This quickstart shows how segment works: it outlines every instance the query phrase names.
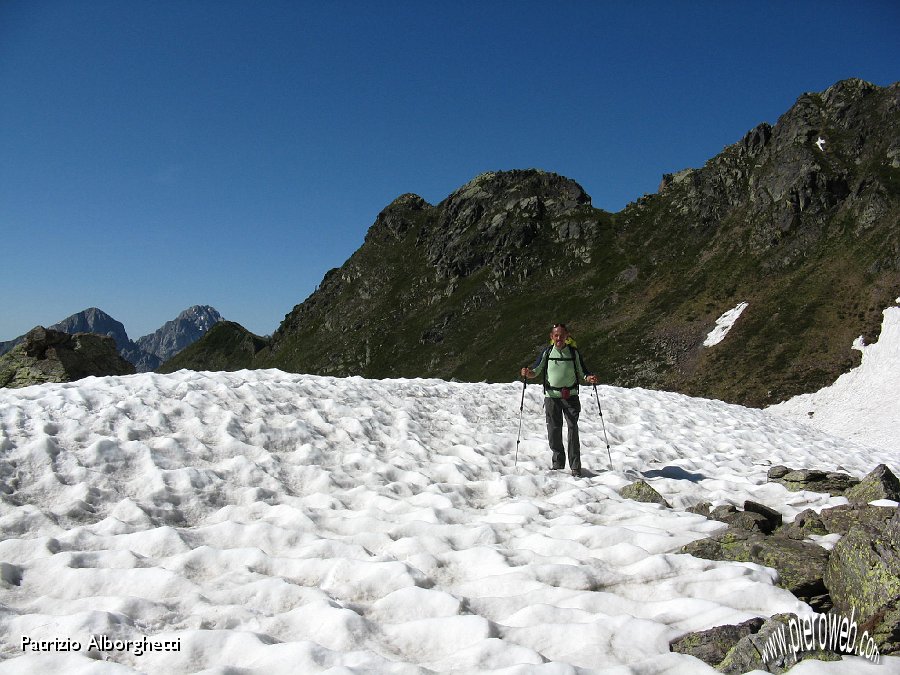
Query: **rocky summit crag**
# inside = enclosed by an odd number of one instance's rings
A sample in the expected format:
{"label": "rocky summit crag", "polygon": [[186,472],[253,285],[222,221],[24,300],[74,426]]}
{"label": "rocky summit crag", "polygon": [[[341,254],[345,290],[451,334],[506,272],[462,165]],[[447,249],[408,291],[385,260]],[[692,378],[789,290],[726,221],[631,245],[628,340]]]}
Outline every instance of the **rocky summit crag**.
{"label": "rocky summit crag", "polygon": [[[314,293],[289,313],[266,346],[255,353],[249,365],[321,374],[507,381],[534,358],[554,322],[568,322],[591,366],[607,384],[662,388],[759,407],[823,387],[859,362],[851,346],[858,335],[870,342],[878,337],[882,310],[900,296],[900,83],[883,88],[859,80],[845,80],[820,93],[806,93],[773,125],[762,123],[702,167],[664,176],[658,193],[640,198],[615,215],[592,207],[589,195],[573,180],[537,169],[483,173],[434,206],[415,194],[404,194],[380,212],[361,246],[344,265],[327,273]],[[724,341],[711,347],[702,345],[719,317],[744,301],[749,304]],[[181,367],[193,367],[187,351],[180,360]]]}

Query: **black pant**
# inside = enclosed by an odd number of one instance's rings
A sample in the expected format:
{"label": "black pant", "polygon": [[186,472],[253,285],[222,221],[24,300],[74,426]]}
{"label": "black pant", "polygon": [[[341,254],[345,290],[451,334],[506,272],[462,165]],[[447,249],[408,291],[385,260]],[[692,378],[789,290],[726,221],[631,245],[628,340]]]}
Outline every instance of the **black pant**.
{"label": "black pant", "polygon": [[545,410],[549,442],[552,453],[552,468],[565,468],[565,454],[562,439],[562,420],[564,415],[568,429],[568,459],[570,470],[581,470],[579,433],[577,423],[581,408],[578,396],[573,396],[568,399],[545,397]]}

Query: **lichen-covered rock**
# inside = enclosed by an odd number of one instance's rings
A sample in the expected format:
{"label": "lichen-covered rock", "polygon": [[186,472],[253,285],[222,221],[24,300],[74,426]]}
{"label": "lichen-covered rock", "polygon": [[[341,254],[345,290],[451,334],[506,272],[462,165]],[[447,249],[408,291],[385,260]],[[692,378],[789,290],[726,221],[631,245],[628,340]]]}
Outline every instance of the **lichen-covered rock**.
{"label": "lichen-covered rock", "polygon": [[818,545],[783,537],[771,536],[732,527],[710,538],[693,541],[682,548],[682,552],[706,559],[724,561],[750,562],[774,568],[779,574],[778,585],[790,591],[796,596],[817,608],[823,607],[827,593],[823,578],[828,558],[828,552]]}
{"label": "lichen-covered rock", "polygon": [[807,538],[811,535],[826,535],[828,532],[819,514],[811,509],[806,509],[795,516],[793,522],[786,525],[779,529],[778,534],[789,538],[802,540]]}
{"label": "lichen-covered rock", "polygon": [[781,478],[792,470],[792,469],[782,465],[777,465],[770,468],[767,473],[767,478],[771,481]]}
{"label": "lichen-covered rock", "polygon": [[879,530],[893,517],[897,509],[893,507],[886,507],[869,505],[849,504],[824,509],[818,514],[828,533],[846,535],[855,525],[864,524]]}
{"label": "lichen-covered rock", "polygon": [[886,499],[900,502],[900,481],[890,468],[882,463],[860,481],[857,485],[848,490],[845,495],[850,502],[866,504],[872,501]]}
{"label": "lichen-covered rock", "polygon": [[788,622],[796,616],[792,614],[779,614],[771,617],[756,631],[741,638],[715,668],[721,672],[731,675],[739,675],[758,670],[775,674],[785,673],[800,661],[810,659],[826,661],[840,661],[840,656],[831,652],[815,651],[795,653],[789,649],[780,654],[777,649],[773,654],[772,646],[775,642],[774,637],[779,631],[787,630]]}
{"label": "lichen-covered rock", "polygon": [[764,623],[763,619],[755,618],[736,625],[729,625],[717,626],[707,630],[690,633],[670,642],[670,650],[678,653],[691,655],[714,667],[720,663],[741,638],[758,632]]}
{"label": "lichen-covered rock", "polygon": [[785,486],[788,490],[795,491],[808,490],[808,491],[828,493],[834,496],[841,496],[849,489],[857,484],[859,480],[845,473],[810,469],[792,469],[780,465],[768,469],[768,482],[776,482]]}
{"label": "lichen-covered rock", "polygon": [[0,387],[14,388],[50,382],[68,382],[91,376],[125,375],[135,373],[135,367],[117,353],[115,341],[111,337],[88,333],[69,334],[40,327],[36,327],[26,335],[22,343],[0,358]]}
{"label": "lichen-covered rock", "polygon": [[709,518],[727,523],[729,518],[738,513],[738,509],[734,506],[730,504],[725,504],[713,508],[709,515]]}
{"label": "lichen-covered rock", "polygon": [[740,529],[770,534],[781,525],[782,517],[780,513],[764,505],[747,500],[744,505],[744,510],[740,510],[729,504],[718,506],[711,510],[707,507],[702,514],[711,519],[727,523],[733,527]]}
{"label": "lichen-covered rock", "polygon": [[891,520],[881,524],[859,524],[854,526],[833,549],[824,576],[825,582],[831,594],[835,609],[848,614],[852,612],[861,626],[865,626],[883,654],[900,653],[900,512],[895,509],[895,513]]}
{"label": "lichen-covered rock", "polygon": [[643,480],[639,480],[624,487],[620,492],[621,496],[636,501],[648,503],[655,503],[670,507],[669,503],[651,486]]}

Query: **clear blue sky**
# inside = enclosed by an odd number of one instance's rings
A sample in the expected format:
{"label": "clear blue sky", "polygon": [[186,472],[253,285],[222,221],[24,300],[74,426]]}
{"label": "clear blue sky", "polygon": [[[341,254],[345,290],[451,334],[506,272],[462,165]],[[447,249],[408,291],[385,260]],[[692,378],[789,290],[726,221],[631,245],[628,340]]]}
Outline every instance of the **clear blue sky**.
{"label": "clear blue sky", "polygon": [[339,266],[358,248],[379,211],[401,193],[415,192],[434,204],[484,171],[535,167],[569,176],[583,185],[597,207],[614,212],[657,187],[663,173],[701,165],[763,120],[772,123],[804,92],[823,90],[841,78],[860,77],[883,86],[900,79],[900,2],[574,2],[336,2],[192,0],[0,0],[0,339],[7,339],[95,305],[123,322],[132,339],[150,332],[192,304],[210,304],[257,334],[271,333],[290,309],[309,295],[329,268]]}

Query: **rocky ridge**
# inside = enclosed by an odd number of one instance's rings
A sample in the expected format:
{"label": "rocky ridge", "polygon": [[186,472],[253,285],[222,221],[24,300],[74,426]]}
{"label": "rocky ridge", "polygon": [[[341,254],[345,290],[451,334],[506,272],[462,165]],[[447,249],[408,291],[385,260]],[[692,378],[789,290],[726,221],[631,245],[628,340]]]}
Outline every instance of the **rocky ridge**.
{"label": "rocky ridge", "polygon": [[[616,215],[594,208],[586,191],[571,179],[538,169],[488,172],[473,179],[433,206],[415,194],[403,194],[379,213],[360,248],[340,268],[329,271],[315,291],[286,316],[269,343],[253,357],[252,367],[324,374],[507,381],[534,356],[551,324],[563,320],[575,331],[589,364],[610,384],[665,389],[759,407],[826,386],[859,362],[851,346],[859,335],[874,342],[881,326],[881,311],[897,298],[900,276],[900,84],[883,87],[847,79],[820,93],[806,93],[775,124],[761,123],[700,168],[665,176],[657,194],[644,196]],[[742,302],[750,303],[723,342],[711,348],[702,344],[719,316]]]}

